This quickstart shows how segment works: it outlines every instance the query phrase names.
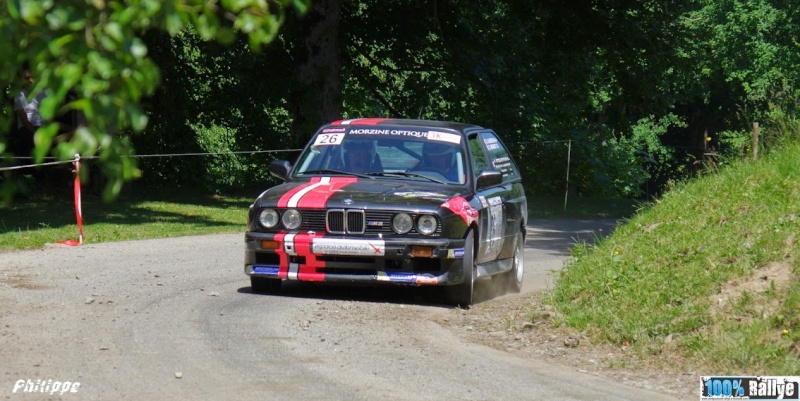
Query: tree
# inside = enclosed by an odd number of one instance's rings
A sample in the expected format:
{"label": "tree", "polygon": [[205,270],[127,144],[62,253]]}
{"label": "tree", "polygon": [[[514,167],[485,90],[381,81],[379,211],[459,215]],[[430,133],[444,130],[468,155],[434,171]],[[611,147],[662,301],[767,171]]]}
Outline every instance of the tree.
{"label": "tree", "polygon": [[[304,13],[310,0],[188,0],[165,2],[158,0],[123,1],[119,0],[61,0],[57,2],[42,2],[38,0],[7,0],[5,8],[0,10],[0,30],[6,39],[0,42],[0,58],[6,61],[0,67],[0,82],[12,94],[21,88],[18,77],[19,67],[27,61],[38,79],[34,89],[48,89],[50,96],[42,103],[40,113],[49,122],[60,113],[75,111],[84,114],[86,123],[75,130],[68,140],[55,142],[59,127],[52,122],[39,129],[35,135],[35,160],[40,163],[46,155],[52,154],[62,160],[72,159],[76,153],[85,156],[98,155],[110,180],[105,192],[108,198],[119,192],[122,182],[139,174],[126,133],[141,132],[147,126],[148,117],[139,104],[144,97],[151,95],[159,83],[159,70],[148,55],[148,49],[141,37],[148,31],[159,30],[175,36],[190,27],[203,39],[230,43],[239,35],[245,35],[254,50],[274,38],[289,6]],[[3,127],[8,127],[13,114],[7,104],[0,120]],[[14,184],[5,180],[1,192],[8,200]],[[78,94],[78,100],[67,102],[63,101],[70,90]],[[0,144],[0,155],[6,150],[4,140]]]}

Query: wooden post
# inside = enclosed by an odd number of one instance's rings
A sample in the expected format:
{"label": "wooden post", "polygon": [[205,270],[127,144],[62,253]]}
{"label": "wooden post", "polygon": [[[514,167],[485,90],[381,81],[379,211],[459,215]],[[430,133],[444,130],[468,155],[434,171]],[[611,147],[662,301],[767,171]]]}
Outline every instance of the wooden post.
{"label": "wooden post", "polygon": [[755,121],[752,125],[753,129],[752,148],[753,156],[753,160],[757,160],[758,156],[759,140],[759,123]]}
{"label": "wooden post", "polygon": [[566,185],[564,204],[564,211],[566,211],[567,207],[567,202],[569,190],[569,174],[571,158],[571,138],[568,143],[568,156],[567,160],[566,179]]}

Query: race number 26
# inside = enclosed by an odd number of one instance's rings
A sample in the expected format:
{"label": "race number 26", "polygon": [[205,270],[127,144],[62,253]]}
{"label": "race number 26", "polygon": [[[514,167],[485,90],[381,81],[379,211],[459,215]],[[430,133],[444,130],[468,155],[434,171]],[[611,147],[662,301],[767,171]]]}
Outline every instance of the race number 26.
{"label": "race number 26", "polygon": [[329,145],[337,145],[341,144],[344,134],[319,134],[315,140],[314,145],[320,146]]}

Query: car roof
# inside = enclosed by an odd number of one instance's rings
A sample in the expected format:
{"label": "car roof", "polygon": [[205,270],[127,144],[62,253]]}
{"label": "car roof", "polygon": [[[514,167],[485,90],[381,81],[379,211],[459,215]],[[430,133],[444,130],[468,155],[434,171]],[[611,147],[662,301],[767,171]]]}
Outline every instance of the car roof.
{"label": "car roof", "polygon": [[327,126],[338,126],[342,125],[355,126],[385,126],[408,127],[447,129],[453,130],[462,133],[473,130],[484,129],[483,127],[477,125],[464,123],[434,120],[410,119],[388,118],[356,118],[358,119],[338,120],[326,125]]}

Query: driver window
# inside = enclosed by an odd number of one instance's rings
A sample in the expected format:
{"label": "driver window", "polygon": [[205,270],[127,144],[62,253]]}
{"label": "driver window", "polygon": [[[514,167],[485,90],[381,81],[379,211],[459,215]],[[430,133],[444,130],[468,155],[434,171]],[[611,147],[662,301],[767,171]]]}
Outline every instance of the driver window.
{"label": "driver window", "polygon": [[489,168],[489,163],[480,140],[477,134],[473,134],[469,136],[469,146],[472,157],[471,156],[471,161],[473,169],[473,174],[476,176],[482,171]]}

